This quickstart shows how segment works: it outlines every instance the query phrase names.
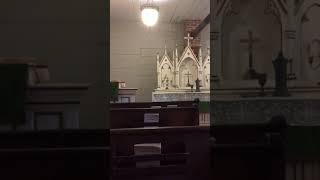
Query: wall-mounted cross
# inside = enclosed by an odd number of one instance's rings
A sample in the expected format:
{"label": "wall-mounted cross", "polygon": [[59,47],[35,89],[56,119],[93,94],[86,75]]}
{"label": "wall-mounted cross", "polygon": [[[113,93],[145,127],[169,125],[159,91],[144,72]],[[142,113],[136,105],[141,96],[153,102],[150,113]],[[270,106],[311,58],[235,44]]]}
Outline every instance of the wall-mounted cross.
{"label": "wall-mounted cross", "polygon": [[260,42],[260,39],[256,38],[253,37],[253,34],[251,30],[248,31],[248,37],[249,35],[248,39],[241,39],[240,42],[243,43],[248,43],[248,47],[249,59],[249,69],[253,69],[253,44],[257,42]]}

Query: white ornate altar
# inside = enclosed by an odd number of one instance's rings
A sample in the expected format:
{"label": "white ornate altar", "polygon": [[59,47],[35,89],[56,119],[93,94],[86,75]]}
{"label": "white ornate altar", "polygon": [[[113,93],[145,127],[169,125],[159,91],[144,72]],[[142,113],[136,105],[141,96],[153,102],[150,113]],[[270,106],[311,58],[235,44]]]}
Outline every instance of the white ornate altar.
{"label": "white ornate altar", "polygon": [[[184,37],[187,41],[187,45],[184,50],[180,57],[179,55],[177,46],[172,53],[172,57],[171,59],[168,53],[166,47],[165,48],[164,55],[160,58],[160,54],[157,54],[157,87],[152,95],[152,101],[188,101],[193,100],[197,98],[204,101],[210,101],[210,48],[207,49],[207,53],[204,57],[201,47],[199,50],[198,55],[194,52],[190,45],[190,39],[194,39],[188,33],[188,37]],[[199,80],[200,92],[194,92],[196,88],[196,80]]]}

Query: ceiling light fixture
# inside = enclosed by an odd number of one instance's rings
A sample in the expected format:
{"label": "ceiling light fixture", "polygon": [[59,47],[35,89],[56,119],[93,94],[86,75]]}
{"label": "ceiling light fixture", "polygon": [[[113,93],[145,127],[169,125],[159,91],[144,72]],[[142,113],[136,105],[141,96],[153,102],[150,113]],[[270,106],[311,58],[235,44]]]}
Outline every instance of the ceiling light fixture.
{"label": "ceiling light fixture", "polygon": [[157,22],[159,17],[159,7],[151,4],[146,4],[141,6],[141,17],[143,22],[146,26],[150,27],[154,26]]}

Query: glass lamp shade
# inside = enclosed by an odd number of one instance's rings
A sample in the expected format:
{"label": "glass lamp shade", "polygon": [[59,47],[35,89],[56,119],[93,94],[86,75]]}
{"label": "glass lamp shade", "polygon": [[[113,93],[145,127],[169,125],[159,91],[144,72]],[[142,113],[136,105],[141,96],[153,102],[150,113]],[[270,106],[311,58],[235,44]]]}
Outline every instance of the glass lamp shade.
{"label": "glass lamp shade", "polygon": [[142,7],[141,13],[141,17],[144,24],[149,27],[153,26],[157,23],[159,16],[159,11],[157,7],[151,6],[146,6]]}

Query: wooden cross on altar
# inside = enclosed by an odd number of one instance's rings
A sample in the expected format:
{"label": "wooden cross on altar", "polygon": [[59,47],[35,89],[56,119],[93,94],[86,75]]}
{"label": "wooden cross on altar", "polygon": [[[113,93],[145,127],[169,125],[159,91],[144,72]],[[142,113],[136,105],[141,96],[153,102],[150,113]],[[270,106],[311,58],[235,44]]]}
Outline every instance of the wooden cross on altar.
{"label": "wooden cross on altar", "polygon": [[249,69],[253,69],[253,44],[257,42],[260,42],[260,39],[256,38],[254,38],[251,30],[248,31],[248,37],[249,35],[248,39],[241,39],[240,42],[243,43],[248,43],[249,61]]}
{"label": "wooden cross on altar", "polygon": [[190,34],[189,32],[187,37],[184,37],[185,40],[186,38],[188,45],[189,47],[190,45],[190,40],[193,40],[193,37],[190,36]]}

